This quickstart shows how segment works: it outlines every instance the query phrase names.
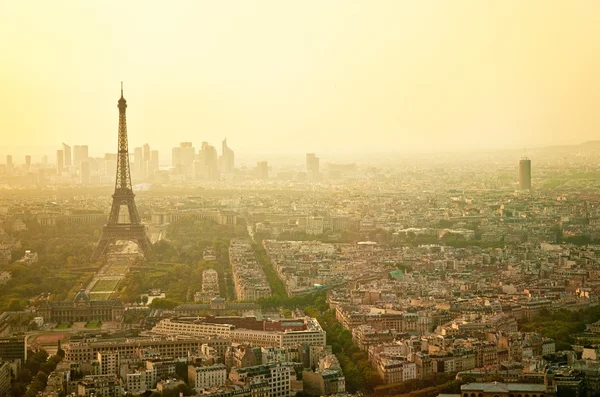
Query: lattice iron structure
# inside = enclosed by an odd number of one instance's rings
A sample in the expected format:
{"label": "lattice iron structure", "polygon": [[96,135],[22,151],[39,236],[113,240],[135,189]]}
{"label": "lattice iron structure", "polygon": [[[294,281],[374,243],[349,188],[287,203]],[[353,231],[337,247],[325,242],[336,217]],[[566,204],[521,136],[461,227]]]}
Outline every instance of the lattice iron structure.
{"label": "lattice iron structure", "polygon": [[[119,115],[118,142],[117,169],[115,187],[115,191],[112,197],[112,206],[107,224],[103,228],[102,235],[92,255],[92,262],[100,259],[105,252],[108,246],[118,240],[123,240],[136,242],[143,255],[147,258],[151,255],[151,243],[146,234],[144,225],[141,222],[134,199],[135,196],[132,189],[129,162],[128,139],[127,135],[126,114],[127,103],[123,96],[123,86],[121,82],[121,96],[118,102]],[[127,207],[129,215],[129,222],[125,223],[119,223],[120,210],[123,205]]]}

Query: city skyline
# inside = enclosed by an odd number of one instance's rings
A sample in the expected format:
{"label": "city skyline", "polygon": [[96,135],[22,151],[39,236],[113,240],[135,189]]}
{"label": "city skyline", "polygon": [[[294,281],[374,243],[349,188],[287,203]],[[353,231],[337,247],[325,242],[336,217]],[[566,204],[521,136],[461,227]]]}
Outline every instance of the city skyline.
{"label": "city skyline", "polygon": [[[600,5],[595,2],[499,2],[483,4],[471,1],[453,2],[453,7],[387,2],[370,5],[355,3],[342,8],[335,1],[325,5],[310,3],[299,10],[285,4],[263,1],[256,5],[223,3],[180,2],[176,7],[164,7],[157,3],[103,3],[94,5],[66,2],[51,6],[38,2],[41,11],[30,17],[23,3],[7,3],[0,34],[20,39],[3,41],[1,48],[5,62],[0,77],[5,94],[1,104],[9,116],[0,121],[4,146],[15,147],[32,144],[48,148],[58,139],[95,148],[99,153],[112,152],[115,146],[106,138],[116,131],[111,105],[115,86],[124,79],[131,102],[131,140],[134,147],[147,142],[160,149],[181,141],[220,142],[225,136],[235,143],[239,153],[355,153],[456,151],[471,149],[553,145],[594,140],[600,125],[596,109],[600,82],[594,73],[598,66],[597,17]],[[118,33],[107,26],[121,26]]]}
{"label": "city skyline", "polygon": [[[517,161],[525,152],[548,151],[563,149],[575,149],[580,148],[584,151],[596,150],[596,146],[600,146],[600,139],[570,144],[544,145],[528,147],[521,146],[472,148],[422,151],[404,152],[385,150],[369,152],[345,152],[331,153],[313,150],[308,152],[298,150],[290,153],[264,152],[246,152],[235,146],[236,160],[240,157],[240,165],[247,166],[253,166],[256,159],[285,160],[283,163],[288,165],[294,163],[304,167],[306,154],[310,152],[317,154],[325,159],[332,161],[344,159],[349,160],[353,159],[364,161],[370,159],[377,159],[377,156],[383,155],[403,159],[408,159],[420,156],[443,155],[456,155],[466,153],[493,154],[511,153]],[[31,156],[32,163],[42,163],[46,160],[50,160],[50,164],[56,161],[56,153],[61,144],[55,146],[19,146],[11,148],[0,146],[0,164],[6,164],[6,156],[12,156],[14,165],[25,164],[25,156]],[[172,149],[180,144],[189,141],[173,142],[172,146],[167,146],[157,149],[161,154],[160,166],[170,166],[172,162]],[[90,146],[89,158],[97,158],[116,154],[116,150],[110,150],[106,152],[101,152]],[[193,142],[199,152],[202,142],[217,145],[228,138],[224,137],[216,142],[199,139]],[[156,148],[150,141],[132,145],[129,154],[135,156],[134,149],[150,145],[154,152]],[[84,143],[75,146],[89,146]]]}

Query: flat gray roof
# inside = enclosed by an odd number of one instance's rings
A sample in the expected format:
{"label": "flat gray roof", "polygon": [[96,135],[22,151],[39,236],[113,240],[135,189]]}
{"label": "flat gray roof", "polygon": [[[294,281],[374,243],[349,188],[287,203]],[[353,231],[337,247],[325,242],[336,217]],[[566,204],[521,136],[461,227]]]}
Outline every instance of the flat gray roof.
{"label": "flat gray roof", "polygon": [[543,384],[512,383],[489,382],[487,383],[469,383],[461,386],[461,391],[482,391],[491,393],[496,392],[532,392],[543,393],[547,392],[547,387]]}

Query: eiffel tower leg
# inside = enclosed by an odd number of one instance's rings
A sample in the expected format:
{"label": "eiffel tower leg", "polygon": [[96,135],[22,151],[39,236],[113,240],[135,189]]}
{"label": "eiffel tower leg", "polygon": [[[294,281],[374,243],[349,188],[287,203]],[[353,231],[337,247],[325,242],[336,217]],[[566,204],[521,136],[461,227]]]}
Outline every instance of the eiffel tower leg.
{"label": "eiffel tower leg", "polygon": [[97,244],[93,252],[91,259],[92,262],[99,260],[106,250],[106,249],[110,243],[110,239],[105,239],[107,238],[102,237]]}
{"label": "eiffel tower leg", "polygon": [[137,242],[139,250],[141,251],[143,255],[146,259],[150,259],[152,254],[152,248],[151,244],[149,240],[145,235],[144,238],[138,239]]}
{"label": "eiffel tower leg", "polygon": [[129,213],[130,221],[131,224],[140,224],[140,220],[136,205],[132,196],[127,200],[127,204]]}

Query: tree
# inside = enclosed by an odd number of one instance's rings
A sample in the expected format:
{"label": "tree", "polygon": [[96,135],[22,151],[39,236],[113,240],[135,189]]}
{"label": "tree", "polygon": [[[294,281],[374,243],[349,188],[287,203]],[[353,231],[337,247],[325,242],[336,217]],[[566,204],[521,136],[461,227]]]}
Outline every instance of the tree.
{"label": "tree", "polygon": [[177,376],[181,379],[188,384],[188,365],[185,363],[181,362],[177,362],[175,367]]}
{"label": "tree", "polygon": [[11,385],[11,395],[14,397],[21,397],[25,395],[26,391],[26,387],[23,383],[19,382],[13,382]]}
{"label": "tree", "polygon": [[21,311],[24,309],[25,305],[22,299],[16,299],[12,298],[9,303],[8,307],[7,308],[8,311]]}
{"label": "tree", "polygon": [[59,339],[57,345],[57,356],[61,357],[63,360],[66,354],[64,350],[63,350],[61,346],[61,342]]}
{"label": "tree", "polygon": [[169,310],[174,309],[177,305],[178,307],[179,303],[170,299],[162,298],[155,298],[157,299],[153,299],[150,305],[150,308],[155,309],[164,309]]}
{"label": "tree", "polygon": [[163,393],[162,397],[179,397],[181,392],[184,396],[189,396],[197,394],[196,393],[196,391],[185,384],[181,384],[172,389],[168,389],[163,391]]}
{"label": "tree", "polygon": [[31,373],[28,369],[24,368],[21,368],[18,373],[16,380],[21,383],[27,383],[31,382],[32,378],[32,374]]}

